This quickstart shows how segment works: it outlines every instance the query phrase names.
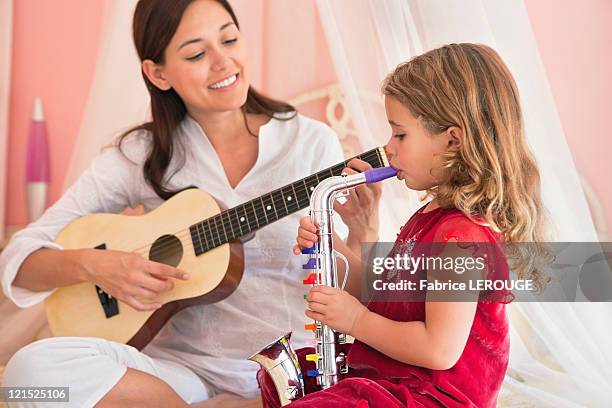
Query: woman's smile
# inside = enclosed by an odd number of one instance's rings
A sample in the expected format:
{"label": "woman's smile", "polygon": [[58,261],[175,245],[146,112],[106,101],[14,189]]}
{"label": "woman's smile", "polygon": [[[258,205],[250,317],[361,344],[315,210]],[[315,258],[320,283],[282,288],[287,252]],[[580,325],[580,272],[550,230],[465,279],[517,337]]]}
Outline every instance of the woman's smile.
{"label": "woman's smile", "polygon": [[218,91],[227,91],[236,87],[238,83],[239,79],[239,74],[237,73],[229,76],[222,80],[209,85],[208,84],[208,89]]}

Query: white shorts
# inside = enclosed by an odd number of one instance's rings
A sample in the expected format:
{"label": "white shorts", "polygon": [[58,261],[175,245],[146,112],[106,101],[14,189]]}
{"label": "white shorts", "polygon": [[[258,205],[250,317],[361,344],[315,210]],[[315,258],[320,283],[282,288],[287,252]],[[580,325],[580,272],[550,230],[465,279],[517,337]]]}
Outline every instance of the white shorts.
{"label": "white shorts", "polygon": [[215,394],[214,387],[204,381],[189,369],[175,362],[151,357],[130,346],[97,338],[77,337],[60,337],[41,340],[28,345],[18,351],[9,361],[4,371],[2,387],[69,387],[69,402],[54,403],[46,402],[39,403],[25,402],[17,404],[10,402],[9,407],[59,407],[63,408],[74,407],[92,407],[117,384],[128,368],[139,370],[158,377],[171,386],[184,401],[190,404],[208,399]]}

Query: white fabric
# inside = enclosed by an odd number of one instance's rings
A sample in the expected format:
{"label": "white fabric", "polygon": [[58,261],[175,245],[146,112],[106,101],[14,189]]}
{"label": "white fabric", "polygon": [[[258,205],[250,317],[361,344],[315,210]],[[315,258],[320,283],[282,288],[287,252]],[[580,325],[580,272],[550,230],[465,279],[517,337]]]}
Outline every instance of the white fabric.
{"label": "white fabric", "polygon": [[[302,328],[308,319],[304,316],[302,257],[292,255],[299,218],[307,214],[304,209],[257,231],[255,238],[244,244],[246,270],[238,289],[226,299],[216,304],[189,308],[174,316],[144,352],[153,357],[179,362],[222,390],[253,397],[258,391],[255,375],[258,365],[245,359],[288,331],[294,330],[293,340],[296,347],[302,347],[313,336]],[[169,188],[176,189],[194,185],[214,196],[229,208],[343,161],[342,149],[334,132],[322,123],[298,115],[289,121],[273,120],[261,127],[259,138],[259,155],[253,167],[234,189],[230,187],[219,159],[197,122],[188,117],[182,124],[180,139],[183,143],[186,163],[170,181]],[[96,212],[118,212],[126,206],[142,203],[148,212],[163,202],[143,180],[141,166],[147,146],[147,139],[141,135],[127,140],[125,151],[136,164],[124,159],[115,147],[107,149],[65,194],[37,221],[15,235],[0,258],[3,290],[14,302],[23,306],[39,302],[50,293],[34,293],[11,285],[25,254],[43,246],[54,246],[50,242],[62,227],[77,217]],[[181,160],[178,152],[170,168]],[[341,235],[347,228],[337,222]]]}
{"label": "white fabric", "polygon": [[2,387],[69,387],[69,401],[53,403],[47,402],[37,403],[29,402],[8,404],[10,408],[56,407],[61,408],[92,408],[119,380],[129,367],[158,377],[171,386],[184,401],[189,404],[199,402],[214,396],[215,391],[213,386],[204,382],[193,372],[180,364],[172,361],[152,358],[130,346],[95,338],[67,337],[59,337],[41,340],[30,344],[18,351],[11,359],[5,369],[2,383]]}
{"label": "white fabric", "polygon": [[[390,70],[410,55],[412,46],[408,43],[410,26],[404,25],[403,12],[407,5],[399,1],[380,2],[374,1],[334,1],[318,0],[317,5],[338,79],[340,83],[352,121],[363,150],[386,144],[391,134],[384,108],[380,87],[383,79]],[[380,241],[393,242],[400,226],[404,224],[413,212],[421,206],[417,192],[406,190],[404,183],[394,178],[386,181],[382,184],[383,192],[379,213],[381,224],[380,232]],[[412,47],[421,47],[418,43]],[[351,12],[345,13],[348,8]]]}
{"label": "white fabric", "polygon": [[[373,0],[318,0],[317,4],[336,70],[360,139],[365,148],[385,143],[390,132],[387,124],[381,97],[375,98],[382,79],[400,63],[420,53],[448,43],[471,42],[488,44],[498,51],[513,73],[520,91],[528,142],[537,159],[541,173],[544,204],[550,213],[555,230],[554,240],[571,242],[596,241],[596,233],[571,155],[560,122],[524,5],[522,1],[482,0],[447,1],[443,0],[388,0],[384,2]],[[610,372],[612,365],[612,326],[606,324],[612,314],[612,304],[523,303],[511,305],[513,331],[510,361],[506,384],[516,395],[539,402],[537,406],[607,406],[612,383]],[[390,241],[417,204],[414,193],[402,199],[390,180],[385,185],[380,216],[389,221],[382,223],[381,238]],[[538,347],[526,347],[535,338],[540,339]],[[542,362],[542,355],[554,363]],[[518,319],[526,323],[517,326]],[[528,351],[524,353],[514,352],[521,349]]]}
{"label": "white fabric", "polygon": [[[391,0],[383,3],[373,0],[350,1],[351,14],[344,12],[350,4],[345,0],[321,1],[317,3],[336,70],[359,136],[365,148],[386,143],[390,135],[380,94],[381,80],[401,62],[408,60],[421,50],[425,51],[451,42],[474,42],[488,44],[496,49],[511,69],[519,87],[525,118],[528,141],[537,159],[541,171],[544,200],[556,228],[556,239],[563,241],[596,241],[596,235],[585,198],[560,123],[523,3],[516,2],[468,0],[464,2]],[[395,237],[395,224],[383,224],[382,237]],[[392,195],[391,202],[398,203]],[[396,207],[395,214],[403,207]]]}
{"label": "white fabric", "polygon": [[65,189],[71,185],[99,153],[101,148],[109,143],[114,133],[126,130],[135,123],[147,120],[150,99],[141,74],[141,65],[132,40],[132,20],[137,0],[104,1],[104,12],[101,25],[100,42],[91,88],[69,165],[64,180]]}

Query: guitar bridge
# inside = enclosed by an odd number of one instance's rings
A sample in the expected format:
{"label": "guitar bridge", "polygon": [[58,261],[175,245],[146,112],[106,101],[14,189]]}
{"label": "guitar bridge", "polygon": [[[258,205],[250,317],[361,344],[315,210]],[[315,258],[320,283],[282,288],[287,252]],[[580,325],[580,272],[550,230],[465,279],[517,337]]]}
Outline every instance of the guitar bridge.
{"label": "guitar bridge", "polygon": [[[100,302],[104,312],[106,318],[110,318],[120,313],[119,312],[117,300],[103,290],[99,286],[95,285],[96,291]],[[106,250],[106,244],[102,244],[93,248],[95,249]]]}
{"label": "guitar bridge", "polygon": [[110,318],[120,313],[119,312],[117,300],[103,290],[99,286],[95,285],[97,294],[105,314],[106,318]]}

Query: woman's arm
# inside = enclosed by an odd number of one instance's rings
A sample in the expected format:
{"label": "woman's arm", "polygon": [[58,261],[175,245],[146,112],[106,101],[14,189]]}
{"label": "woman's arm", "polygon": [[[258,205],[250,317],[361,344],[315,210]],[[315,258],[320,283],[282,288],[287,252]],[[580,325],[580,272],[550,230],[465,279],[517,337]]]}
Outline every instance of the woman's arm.
{"label": "woman's arm", "polygon": [[111,295],[138,310],[153,310],[161,306],[158,296],[163,292],[170,290],[174,287],[174,282],[170,278],[186,280],[189,276],[183,271],[167,265],[151,261],[137,254],[120,251],[108,250],[101,251],[94,249],[64,250],[41,249],[30,254],[22,264],[13,284],[18,287],[22,287],[32,291],[44,291],[55,288],[88,281],[94,283]]}
{"label": "woman's arm", "polygon": [[[360,254],[361,252],[361,245],[357,246],[356,250],[360,252],[355,252],[351,247],[335,234],[334,235],[334,249],[343,254],[347,259],[349,266],[349,272],[346,285],[344,289],[357,299],[361,299],[362,278],[365,267]],[[339,284],[343,281],[346,268],[345,264],[341,260],[337,259]]]}
{"label": "woman's arm", "polygon": [[34,291],[46,291],[54,288],[66,286],[83,282],[88,280],[82,260],[86,250],[58,250],[46,248],[41,248],[29,254],[21,264],[12,285]]}
{"label": "woman's arm", "polygon": [[[335,232],[333,237],[334,249],[345,256],[349,264],[349,273],[345,289],[357,298],[361,298],[361,287],[362,273],[367,255],[362,253],[364,243],[374,243],[378,241],[379,218],[378,213],[380,198],[382,191],[380,183],[361,185],[352,190],[344,204],[334,203],[334,210],[341,216],[342,220],[347,226],[349,231],[346,241],[343,241]],[[294,254],[300,254],[300,247],[310,248],[318,240],[317,229],[307,216],[300,220],[297,240],[298,246],[294,247]],[[348,174],[354,174],[372,169],[371,165],[364,161],[354,158],[343,171]],[[344,278],[345,265],[342,261],[337,260],[339,280],[341,283]]]}
{"label": "woman's arm", "polygon": [[14,235],[0,257],[0,275],[4,292],[16,304],[21,307],[31,306],[41,301],[51,293],[50,289],[83,281],[85,277],[79,264],[82,253],[75,251],[63,251],[60,245],[52,242],[63,227],[78,217],[97,212],[118,212],[132,204],[130,197],[134,192],[134,179],[139,167],[125,158],[117,148],[110,148],[97,157],[90,166],[68,190],[37,220]]}
{"label": "woman's arm", "polygon": [[[364,259],[362,252],[363,243],[374,243],[378,241],[379,225],[379,205],[382,192],[382,187],[380,183],[374,183],[372,184],[362,184],[351,190],[344,205],[337,202],[334,205],[334,209],[341,217],[343,221],[349,228],[349,232],[346,242],[346,247],[356,256],[360,259]],[[354,174],[372,169],[371,165],[361,160],[353,159],[346,165],[349,166],[342,171],[348,174]]]}

